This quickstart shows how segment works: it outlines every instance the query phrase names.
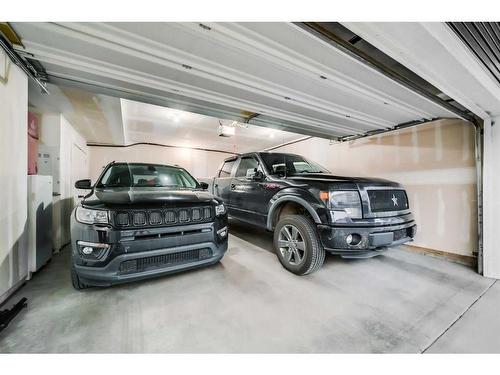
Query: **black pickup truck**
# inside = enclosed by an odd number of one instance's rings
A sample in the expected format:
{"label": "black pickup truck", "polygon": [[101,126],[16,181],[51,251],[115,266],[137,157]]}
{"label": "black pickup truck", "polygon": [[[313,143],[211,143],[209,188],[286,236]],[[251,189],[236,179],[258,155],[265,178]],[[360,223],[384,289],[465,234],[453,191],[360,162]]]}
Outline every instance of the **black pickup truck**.
{"label": "black pickup truck", "polygon": [[388,247],[412,241],[416,233],[416,225],[410,210],[406,192],[400,184],[382,179],[335,176],[321,166],[298,155],[281,153],[255,152],[226,159],[213,182],[213,193],[224,201],[230,217],[263,227],[274,232],[274,247],[281,264],[288,270],[301,276],[313,272],[322,266],[325,256],[325,251],[350,258],[365,258],[377,255]]}
{"label": "black pickup truck", "polygon": [[71,215],[71,232],[72,254],[71,279],[75,289],[83,289],[89,286],[104,286],[158,276],[213,264],[221,260],[227,248],[227,213],[223,202],[206,191],[208,184],[196,181],[186,170],[177,166],[137,163],[112,163],[107,165],[93,187],[90,180],[76,181],[76,189],[91,189]]}

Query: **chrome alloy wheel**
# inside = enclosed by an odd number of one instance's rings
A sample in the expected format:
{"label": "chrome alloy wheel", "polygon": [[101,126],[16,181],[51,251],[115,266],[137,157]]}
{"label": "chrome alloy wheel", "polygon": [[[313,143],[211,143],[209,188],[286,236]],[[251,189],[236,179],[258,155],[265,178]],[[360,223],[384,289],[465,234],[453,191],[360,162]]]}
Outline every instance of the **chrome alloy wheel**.
{"label": "chrome alloy wheel", "polygon": [[303,238],[298,229],[294,225],[286,224],[280,231],[278,239],[278,244],[279,250],[284,260],[288,263],[292,265],[297,265],[301,263],[304,259],[305,255],[306,246]]}

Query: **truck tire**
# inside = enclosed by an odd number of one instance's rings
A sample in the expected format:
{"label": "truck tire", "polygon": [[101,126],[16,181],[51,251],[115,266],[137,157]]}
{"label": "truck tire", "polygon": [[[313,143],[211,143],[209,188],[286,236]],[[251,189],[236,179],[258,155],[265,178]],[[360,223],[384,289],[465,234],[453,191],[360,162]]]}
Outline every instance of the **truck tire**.
{"label": "truck tire", "polygon": [[85,289],[89,287],[88,285],[81,282],[76,272],[74,265],[72,265],[71,268],[71,279],[73,287],[77,290],[81,290]]}
{"label": "truck tire", "polygon": [[288,271],[298,275],[307,275],[321,268],[325,258],[325,251],[321,244],[315,226],[308,217],[300,215],[289,215],[281,219],[276,226],[274,233],[274,245],[275,251],[280,262]]}

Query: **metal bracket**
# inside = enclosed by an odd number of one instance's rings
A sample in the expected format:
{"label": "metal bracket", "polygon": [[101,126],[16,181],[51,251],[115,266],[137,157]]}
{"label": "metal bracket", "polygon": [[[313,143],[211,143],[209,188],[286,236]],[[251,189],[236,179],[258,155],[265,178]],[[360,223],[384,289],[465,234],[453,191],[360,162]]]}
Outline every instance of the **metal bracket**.
{"label": "metal bracket", "polygon": [[27,60],[22,58],[14,49],[10,42],[2,32],[0,32],[0,45],[5,51],[10,60],[18,66],[32,79],[36,82],[43,92],[47,94],[49,93],[46,87],[46,84],[41,80],[37,71]]}
{"label": "metal bracket", "polygon": [[10,71],[11,63],[9,59],[8,60],[7,55],[5,55],[5,62],[4,71],[3,75],[0,76],[0,83],[3,83],[1,84],[6,85],[8,82]]}

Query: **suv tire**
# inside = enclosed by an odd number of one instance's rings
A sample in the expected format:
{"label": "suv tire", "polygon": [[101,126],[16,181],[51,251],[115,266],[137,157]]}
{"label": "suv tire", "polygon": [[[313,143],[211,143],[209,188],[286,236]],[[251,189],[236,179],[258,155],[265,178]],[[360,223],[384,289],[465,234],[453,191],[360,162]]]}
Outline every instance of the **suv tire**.
{"label": "suv tire", "polygon": [[87,289],[89,287],[88,285],[81,282],[76,272],[74,265],[72,265],[71,268],[71,279],[74,289],[79,290]]}
{"label": "suv tire", "polygon": [[315,225],[307,217],[300,215],[289,215],[281,219],[275,228],[273,240],[275,251],[280,262],[288,271],[298,275],[306,275],[316,271],[322,266],[325,258],[325,251],[320,242],[317,233]]}

